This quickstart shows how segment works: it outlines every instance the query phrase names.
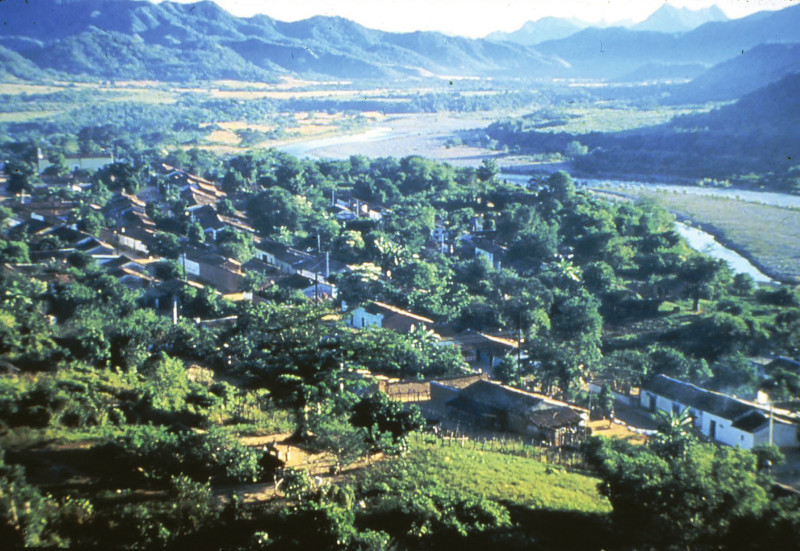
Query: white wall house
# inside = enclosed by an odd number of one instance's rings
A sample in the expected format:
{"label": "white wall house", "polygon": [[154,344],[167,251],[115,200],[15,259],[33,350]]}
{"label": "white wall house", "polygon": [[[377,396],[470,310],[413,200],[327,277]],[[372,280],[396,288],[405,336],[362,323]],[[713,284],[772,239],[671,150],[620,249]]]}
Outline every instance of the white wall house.
{"label": "white wall house", "polygon": [[370,313],[362,306],[350,311],[350,317],[348,318],[347,325],[354,328],[366,328],[372,326],[380,328],[383,326],[383,321],[384,315],[380,313]]}
{"label": "white wall house", "polygon": [[800,424],[785,411],[775,412],[771,415],[768,409],[761,406],[708,390],[662,375],[658,375],[642,386],[639,406],[654,413],[658,411],[678,413],[688,408],[693,420],[695,428],[714,441],[727,445],[750,449],[760,444],[769,444],[772,431],[772,442],[779,447],[788,448],[800,448]]}

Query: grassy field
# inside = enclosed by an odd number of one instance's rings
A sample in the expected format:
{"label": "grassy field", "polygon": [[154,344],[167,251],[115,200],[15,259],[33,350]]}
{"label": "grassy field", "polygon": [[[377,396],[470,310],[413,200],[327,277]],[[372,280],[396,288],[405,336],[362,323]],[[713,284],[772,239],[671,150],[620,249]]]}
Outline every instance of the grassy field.
{"label": "grassy field", "polygon": [[0,123],[10,123],[27,122],[33,120],[52,117],[61,113],[60,111],[14,111],[16,112],[0,113]]}
{"label": "grassy field", "polygon": [[676,116],[706,112],[711,109],[711,105],[701,108],[694,108],[690,109],[665,107],[661,106],[650,109],[638,109],[615,106],[610,104],[601,106],[579,106],[566,108],[560,113],[556,111],[553,115],[555,119],[561,114],[566,119],[563,124],[549,127],[543,131],[554,132],[564,132],[576,134],[582,134],[592,132],[615,132],[667,123]]}
{"label": "grassy field", "polygon": [[421,484],[425,486],[440,485],[465,496],[474,495],[534,508],[592,513],[604,513],[610,511],[610,503],[597,492],[598,479],[544,463],[537,460],[496,452],[467,449],[457,446],[443,447],[437,443],[423,439],[413,439],[410,454],[402,460],[403,477],[396,482],[405,485]]}
{"label": "grassy field", "polygon": [[725,198],[640,190],[625,190],[630,194],[650,198],[674,212],[700,224],[723,241],[761,267],[769,274],[780,279],[800,280],[800,211]]}

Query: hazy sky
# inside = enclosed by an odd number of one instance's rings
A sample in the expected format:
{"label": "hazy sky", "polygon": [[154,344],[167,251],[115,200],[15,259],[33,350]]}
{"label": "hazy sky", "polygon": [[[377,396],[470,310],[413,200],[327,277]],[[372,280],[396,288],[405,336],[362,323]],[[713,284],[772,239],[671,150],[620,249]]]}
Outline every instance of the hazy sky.
{"label": "hazy sky", "polygon": [[[213,0],[218,4],[236,16],[251,16],[257,13],[263,13],[279,20],[294,21],[318,15],[341,16],[358,22],[366,27],[391,31],[435,30],[453,34],[477,37],[496,30],[514,31],[527,21],[547,16],[574,17],[590,22],[626,20],[641,21],[666,2],[662,0]],[[676,7],[703,8],[716,3],[729,17],[738,18],[758,11],[781,9],[795,3],[799,0],[670,0],[669,4]],[[174,0],[183,3],[190,3],[196,0]]]}

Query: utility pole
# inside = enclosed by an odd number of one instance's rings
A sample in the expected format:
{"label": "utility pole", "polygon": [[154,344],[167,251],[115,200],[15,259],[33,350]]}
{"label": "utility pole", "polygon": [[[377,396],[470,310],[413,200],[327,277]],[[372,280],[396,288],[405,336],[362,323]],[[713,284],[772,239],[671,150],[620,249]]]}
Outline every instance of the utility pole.
{"label": "utility pole", "polygon": [[518,339],[517,362],[517,369],[520,370],[521,368],[521,348],[522,338],[521,315],[521,309],[518,313]]}
{"label": "utility pole", "polygon": [[773,412],[773,404],[770,400],[769,421],[769,444],[773,446],[774,439],[774,435]]}

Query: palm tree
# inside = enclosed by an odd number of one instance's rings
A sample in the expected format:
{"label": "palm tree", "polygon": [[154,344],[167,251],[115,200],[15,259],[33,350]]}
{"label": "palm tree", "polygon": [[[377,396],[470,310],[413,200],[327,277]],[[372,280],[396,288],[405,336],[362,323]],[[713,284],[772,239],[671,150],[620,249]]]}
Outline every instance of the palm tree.
{"label": "palm tree", "polygon": [[660,423],[655,441],[655,447],[661,450],[664,455],[677,457],[685,455],[688,443],[692,438],[690,431],[694,421],[688,407],[679,412],[673,411],[665,412],[660,410],[657,414],[657,419]]}

